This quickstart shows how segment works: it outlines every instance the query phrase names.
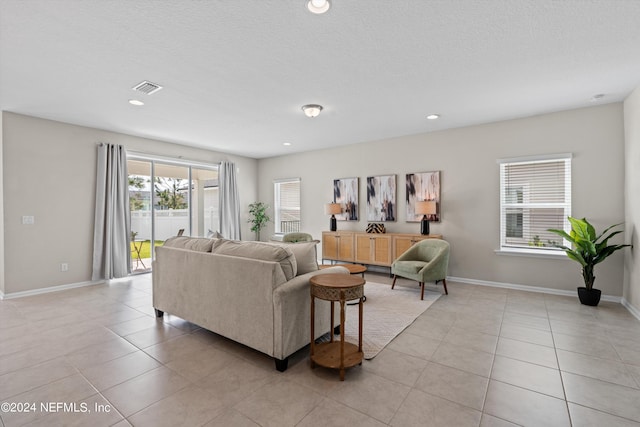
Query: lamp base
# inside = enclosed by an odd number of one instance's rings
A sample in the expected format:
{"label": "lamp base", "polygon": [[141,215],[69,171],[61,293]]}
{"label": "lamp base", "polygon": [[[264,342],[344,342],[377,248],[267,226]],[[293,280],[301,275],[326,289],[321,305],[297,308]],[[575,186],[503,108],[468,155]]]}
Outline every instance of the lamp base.
{"label": "lamp base", "polygon": [[330,231],[334,232],[337,231],[337,221],[335,217],[335,215],[332,215],[330,219]]}
{"label": "lamp base", "polygon": [[421,234],[424,235],[429,235],[430,231],[429,222],[426,216],[427,215],[424,215],[422,220],[421,221]]}

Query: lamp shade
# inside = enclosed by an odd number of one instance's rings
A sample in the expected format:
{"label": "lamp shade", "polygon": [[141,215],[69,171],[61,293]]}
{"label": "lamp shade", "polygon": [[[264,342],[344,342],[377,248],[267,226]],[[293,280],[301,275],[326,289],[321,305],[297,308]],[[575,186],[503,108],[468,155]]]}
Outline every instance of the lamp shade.
{"label": "lamp shade", "polygon": [[325,205],[325,214],[327,215],[331,215],[340,214],[342,210],[340,204],[338,203],[329,203]]}
{"label": "lamp shade", "polygon": [[427,201],[417,201],[415,204],[415,214],[420,215],[431,215],[436,214],[436,201],[432,200]]}

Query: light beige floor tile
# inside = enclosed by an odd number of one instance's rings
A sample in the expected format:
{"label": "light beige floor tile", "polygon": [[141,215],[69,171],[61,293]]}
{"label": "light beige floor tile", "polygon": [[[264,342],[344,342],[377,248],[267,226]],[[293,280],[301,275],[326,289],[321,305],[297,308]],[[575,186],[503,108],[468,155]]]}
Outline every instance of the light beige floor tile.
{"label": "light beige floor tile", "polygon": [[120,413],[127,417],[166,397],[167,397],[189,385],[188,381],[173,371],[165,367],[159,367],[115,386],[104,391],[103,394],[113,405]]}
{"label": "light beige floor tile", "polygon": [[185,331],[173,327],[165,323],[158,323],[152,327],[124,336],[125,339],[137,347],[143,349],[151,346],[185,334]]}
{"label": "light beige floor tile", "polygon": [[499,355],[552,368],[558,368],[555,350],[553,348],[511,339],[504,338],[500,338],[496,350],[496,355]]}
{"label": "light beige floor tile", "polygon": [[[416,335],[437,340],[442,340],[450,329],[455,318],[451,321],[446,321],[429,317],[419,316],[409,327],[404,330],[407,332]],[[429,311],[428,309],[425,313]]]}
{"label": "light beige floor tile", "polygon": [[363,370],[397,382],[409,386],[414,386],[417,379],[429,362],[424,359],[412,356],[387,348],[383,350],[372,360],[363,362]]}
{"label": "light beige floor tile", "polygon": [[138,349],[123,338],[115,337],[114,339],[89,346],[66,354],[65,359],[74,366],[79,369],[83,369],[104,363],[131,353],[138,351]]}
{"label": "light beige floor tile", "polygon": [[[97,393],[97,391],[78,373],[67,377],[47,384],[12,397],[5,400],[7,402],[22,404],[27,403],[34,406],[27,411],[17,412],[8,412],[2,414],[3,420],[7,427],[12,426],[23,425],[37,420],[46,416],[47,412],[41,405],[47,405],[51,402],[57,403],[58,402],[71,404],[79,402]],[[52,409],[57,411],[57,406],[53,406]],[[65,411],[62,407],[60,410]]]}
{"label": "light beige floor tile", "polygon": [[340,383],[331,393],[328,397],[334,400],[385,423],[389,422],[411,389],[411,388],[362,370],[351,369],[347,374],[344,382],[340,382],[336,375],[336,381]]}
{"label": "light beige floor tile", "polygon": [[493,317],[480,317],[474,316],[472,317],[463,317],[456,320],[454,326],[460,329],[474,331],[492,335],[499,335],[500,329],[501,329],[502,319]]}
{"label": "light beige floor tile", "polygon": [[158,367],[161,365],[156,360],[141,351],[137,351],[99,365],[95,365],[81,369],[82,374],[100,391],[107,389]]}
{"label": "light beige floor tile", "polygon": [[38,365],[10,372],[0,376],[0,400],[8,398],[50,383],[60,379],[65,378],[78,373],[76,369],[62,358],[58,358]]}
{"label": "light beige floor tile", "polygon": [[480,425],[480,427],[518,427],[519,425],[487,414],[483,413]]}
{"label": "light beige floor tile", "polygon": [[296,425],[323,400],[323,396],[310,389],[291,381],[284,379],[274,378],[271,382],[267,383],[253,393],[250,394],[233,407],[238,411],[262,426],[283,427]]}
{"label": "light beige floor tile", "polygon": [[606,413],[613,414],[636,421],[640,421],[640,390],[565,372],[562,372],[562,376],[568,401],[599,410]]}
{"label": "light beige floor tile", "polygon": [[612,415],[589,408],[572,403],[569,403],[568,406],[572,422],[574,426],[587,427],[600,427],[604,426],[609,427],[640,427],[640,423],[630,420]]}
{"label": "light beige floor tile", "polygon": [[65,351],[58,349],[55,352],[52,348],[47,348],[46,351],[40,346],[36,346],[0,357],[0,375],[43,363],[47,361],[52,360],[64,355]]}
{"label": "light beige floor tile", "polygon": [[494,353],[497,345],[498,337],[495,335],[486,334],[479,332],[471,331],[454,327],[452,327],[445,337],[443,341],[464,347],[489,353]]}
{"label": "light beige floor tile", "polygon": [[93,396],[76,402],[75,410],[51,413],[44,417],[39,418],[32,423],[28,424],[31,427],[35,427],[39,426],[46,427],[79,427],[92,426],[96,427],[103,426],[120,426],[124,427],[129,425],[118,412],[109,403],[105,398],[98,394],[94,394]]}
{"label": "light beige floor tile", "polygon": [[330,399],[325,398],[307,415],[303,419],[296,427],[324,427],[328,426],[337,427],[382,427],[387,425],[377,420]]}
{"label": "light beige floor tile", "polygon": [[505,306],[505,315],[508,313],[515,313],[530,316],[538,317],[542,318],[547,319],[547,311],[546,307],[543,302],[539,304],[532,304],[525,301],[516,300],[514,301],[508,300]]}
{"label": "light beige floor tile", "polygon": [[550,323],[546,315],[543,317],[511,312],[505,312],[503,319],[503,322],[509,325],[519,326],[547,331],[551,331]]}
{"label": "light beige floor tile", "polygon": [[615,349],[606,338],[587,337],[563,334],[554,332],[553,335],[556,348],[559,349],[583,354],[595,357],[614,360],[617,361],[622,361]]}
{"label": "light beige floor tile", "polygon": [[486,377],[488,378],[490,373],[494,355],[492,354],[464,347],[443,342],[432,356],[431,361],[468,372]]}
{"label": "light beige floor tile", "polygon": [[116,304],[122,307],[121,310],[108,313],[92,318],[91,320],[96,323],[104,326],[108,326],[113,325],[140,318],[145,317],[145,314],[141,313],[140,311],[125,307],[120,304]]}
{"label": "light beige floor tile", "polygon": [[435,363],[430,362],[424,370],[416,382],[414,387],[429,394],[435,395],[477,410],[482,410],[489,379],[487,378]]}
{"label": "light beige floor tile", "polygon": [[182,357],[190,353],[198,352],[204,350],[210,346],[203,340],[199,338],[194,334],[188,334],[186,335],[181,335],[177,337],[146,348],[143,350],[154,358],[163,363],[167,363],[180,357]]}
{"label": "light beige floor tile", "polygon": [[220,415],[209,422],[202,427],[231,427],[229,426],[238,427],[260,427],[259,425],[245,416],[239,412],[232,408],[229,408]]}
{"label": "light beige floor tile", "polygon": [[454,426],[458,427],[473,426],[475,427],[479,425],[481,417],[481,412],[472,409],[426,393],[413,388],[391,421],[389,425],[408,427],[414,426],[419,427],[427,426],[434,427],[447,427]]}
{"label": "light beige floor tile", "polygon": [[187,426],[200,426],[215,418],[222,413],[225,408],[222,402],[216,400],[210,393],[203,389],[192,385],[190,385],[174,394],[167,397],[151,405],[131,416],[129,419],[133,425],[140,426],[170,427],[182,425]]}
{"label": "light beige floor tile", "polygon": [[195,382],[196,385],[205,389],[211,393],[216,400],[222,401],[225,406],[230,406],[234,405],[243,399],[249,394],[271,380],[276,373],[275,369],[266,370],[239,359],[238,361],[224,369],[222,369]]}
{"label": "light beige floor tile", "polygon": [[618,384],[630,387],[638,388],[638,385],[632,376],[629,376],[629,372],[626,366],[620,362],[592,357],[578,353],[561,350],[557,350],[558,359],[561,370],[572,373]]}
{"label": "light beige floor tile", "polygon": [[620,357],[625,363],[640,366],[640,351],[638,351],[632,346],[623,345],[619,344],[614,344],[613,346]]}
{"label": "light beige floor tile", "polygon": [[429,360],[440,344],[440,341],[412,334],[407,332],[395,337],[387,347],[396,351],[426,360]]}
{"label": "light beige floor tile", "polygon": [[165,366],[177,372],[184,377],[193,382],[197,381],[211,374],[227,367],[237,362],[238,358],[233,355],[211,347],[207,347],[202,350],[185,354],[176,358],[165,364]]}
{"label": "light beige floor tile", "polygon": [[500,332],[500,336],[506,338],[513,339],[554,348],[554,345],[551,332],[517,325],[515,324],[511,324],[505,321],[502,325]]}
{"label": "light beige floor tile", "polygon": [[[296,355],[290,358],[288,369],[284,372],[277,375],[316,391],[324,396],[328,396],[331,392],[338,384],[336,381],[336,371],[331,369],[326,369],[318,367],[311,369],[308,353],[304,353],[304,357]],[[370,361],[364,360],[362,365],[370,364]]]}
{"label": "light beige floor tile", "polygon": [[490,415],[518,424],[526,426],[550,426],[554,427],[571,426],[565,401],[532,391],[493,380],[491,380],[488,389],[484,412]]}
{"label": "light beige floor tile", "polygon": [[629,374],[633,377],[636,382],[637,387],[635,388],[640,388],[640,366],[636,365],[625,365]]}
{"label": "light beige floor tile", "polygon": [[565,397],[559,370],[546,367],[501,356],[496,356],[491,374],[492,379],[555,397],[561,399]]}
{"label": "light beige floor tile", "polygon": [[119,323],[109,325],[109,329],[110,329],[115,333],[123,337],[140,331],[146,329],[154,327],[158,324],[162,324],[163,322],[147,316],[137,318]]}

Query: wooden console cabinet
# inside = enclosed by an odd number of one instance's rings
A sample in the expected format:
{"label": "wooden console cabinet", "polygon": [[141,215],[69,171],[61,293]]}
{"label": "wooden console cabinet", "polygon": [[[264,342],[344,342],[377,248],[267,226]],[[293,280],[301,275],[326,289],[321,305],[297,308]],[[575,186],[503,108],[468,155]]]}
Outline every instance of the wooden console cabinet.
{"label": "wooden console cabinet", "polygon": [[323,262],[325,259],[337,261],[354,262],[354,232],[342,231],[338,231],[334,232],[322,232],[322,256]]}
{"label": "wooden console cabinet", "polygon": [[363,264],[390,267],[394,260],[414,244],[422,240],[434,238],[441,239],[442,235],[433,234],[429,235],[398,233],[385,233],[381,234],[345,231],[322,232],[322,260],[352,262]]}

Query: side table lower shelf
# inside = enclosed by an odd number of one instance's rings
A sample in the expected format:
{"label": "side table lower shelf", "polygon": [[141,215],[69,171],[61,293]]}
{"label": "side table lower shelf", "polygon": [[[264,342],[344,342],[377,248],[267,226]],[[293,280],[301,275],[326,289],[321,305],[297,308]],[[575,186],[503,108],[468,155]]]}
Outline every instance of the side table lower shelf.
{"label": "side table lower shelf", "polygon": [[[340,369],[341,367],[341,360],[340,341],[335,341],[333,342],[315,344],[314,353],[311,357],[312,367],[314,363],[327,368]],[[361,363],[363,359],[363,352],[358,350],[358,346],[349,342],[344,342],[344,357],[343,364],[344,368],[347,368],[355,366]]]}

